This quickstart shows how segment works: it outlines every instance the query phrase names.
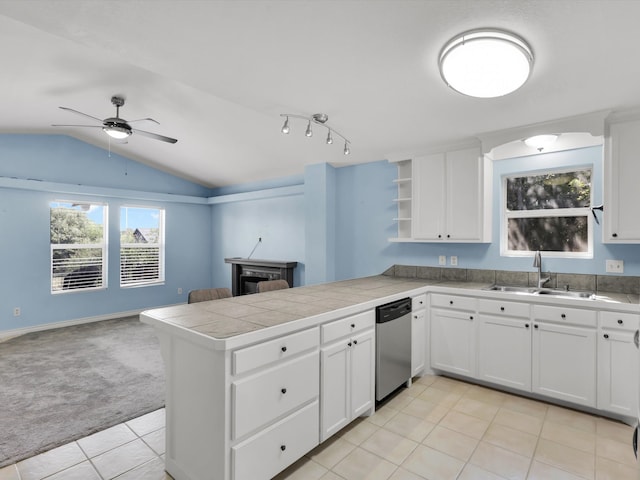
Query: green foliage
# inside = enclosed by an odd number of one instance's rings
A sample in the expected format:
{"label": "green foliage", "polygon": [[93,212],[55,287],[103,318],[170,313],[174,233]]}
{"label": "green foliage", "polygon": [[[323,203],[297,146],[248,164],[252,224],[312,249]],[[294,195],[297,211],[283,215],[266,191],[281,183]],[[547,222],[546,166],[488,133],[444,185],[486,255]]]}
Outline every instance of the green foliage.
{"label": "green foliage", "polygon": [[103,227],[89,219],[85,212],[81,211],[64,208],[52,208],[50,222],[50,239],[52,244],[82,244],[101,243],[103,238]]}

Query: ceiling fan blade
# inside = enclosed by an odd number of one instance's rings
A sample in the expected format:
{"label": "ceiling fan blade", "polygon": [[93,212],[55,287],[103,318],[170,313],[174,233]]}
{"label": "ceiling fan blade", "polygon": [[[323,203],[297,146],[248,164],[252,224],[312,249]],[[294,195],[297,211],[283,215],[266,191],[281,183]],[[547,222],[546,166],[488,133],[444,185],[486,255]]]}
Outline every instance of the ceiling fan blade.
{"label": "ceiling fan blade", "polygon": [[175,144],[177,141],[177,139],[175,139],[157,134],[150,132],[145,131],[136,129],[132,129],[132,132],[151,138],[169,143]]}
{"label": "ceiling fan blade", "polygon": [[97,121],[101,123],[103,122],[103,119],[98,118],[81,112],[67,107],[64,107],[60,106],[59,108],[64,110],[72,112],[82,116],[90,118]]}
{"label": "ceiling fan blade", "polygon": [[130,121],[127,121],[127,123],[131,123],[143,121],[149,121],[153,122],[158,125],[160,125],[160,123],[154,119],[152,118],[143,118],[134,120]]}
{"label": "ceiling fan blade", "polygon": [[57,127],[82,127],[97,128],[101,128],[104,126],[100,125],[78,125],[58,124],[52,124],[52,126]]}

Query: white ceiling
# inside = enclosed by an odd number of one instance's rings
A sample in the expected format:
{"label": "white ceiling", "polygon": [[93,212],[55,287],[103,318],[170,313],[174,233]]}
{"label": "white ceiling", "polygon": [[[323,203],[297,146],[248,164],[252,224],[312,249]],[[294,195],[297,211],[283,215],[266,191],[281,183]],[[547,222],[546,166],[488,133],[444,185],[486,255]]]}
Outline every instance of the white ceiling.
{"label": "white ceiling", "polygon": [[[133,135],[125,145],[110,144],[112,151],[208,186],[230,185],[302,173],[304,165],[322,162],[338,164],[381,160],[396,152],[416,151],[486,133],[600,110],[632,107],[640,104],[640,63],[638,59],[640,2],[635,0],[341,0],[237,1],[153,0],[0,0],[0,27],[2,112],[0,126],[1,133],[67,134],[108,149],[107,136],[99,129],[54,128],[50,124],[84,124],[84,118],[56,108],[63,105],[103,119],[116,114],[109,97],[121,93],[128,100],[120,113],[125,120],[152,117],[161,124],[142,122],[134,126],[179,139],[175,145]],[[499,99],[471,99],[446,88],[437,69],[437,54],[445,42],[460,32],[481,27],[496,27],[514,31],[530,42],[536,58],[532,76],[521,90]],[[350,139],[352,154],[345,158],[340,141],[328,146],[319,130],[311,140],[304,136],[305,123],[291,120],[292,134],[281,135],[281,113],[311,114],[320,112],[329,114],[329,124]]]}

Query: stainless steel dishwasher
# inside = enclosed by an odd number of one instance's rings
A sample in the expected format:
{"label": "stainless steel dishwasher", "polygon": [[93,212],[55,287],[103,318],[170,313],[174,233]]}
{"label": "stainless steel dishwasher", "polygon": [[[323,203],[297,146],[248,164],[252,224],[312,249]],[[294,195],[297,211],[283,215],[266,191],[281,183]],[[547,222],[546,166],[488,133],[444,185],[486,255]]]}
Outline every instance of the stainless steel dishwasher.
{"label": "stainless steel dishwasher", "polygon": [[377,401],[382,400],[404,383],[411,380],[411,298],[406,298],[380,306],[376,308],[376,383],[375,388]]}

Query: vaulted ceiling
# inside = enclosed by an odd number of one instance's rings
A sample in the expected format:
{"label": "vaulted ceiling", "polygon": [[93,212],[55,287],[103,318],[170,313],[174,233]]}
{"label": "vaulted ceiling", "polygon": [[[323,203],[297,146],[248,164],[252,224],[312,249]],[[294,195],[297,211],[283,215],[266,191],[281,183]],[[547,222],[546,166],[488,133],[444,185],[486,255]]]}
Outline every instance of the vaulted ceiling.
{"label": "vaulted ceiling", "polygon": [[[66,134],[208,186],[221,186],[299,174],[306,164],[329,162],[337,165],[381,160],[396,152],[420,151],[436,144],[458,141],[489,132],[606,109],[626,108],[640,105],[640,64],[638,60],[640,1],[628,0],[290,0],[186,1],[140,0],[0,0],[1,93],[0,133]],[[436,58],[445,41],[463,31],[481,27],[495,27],[514,31],[531,43],[536,58],[531,78],[520,91],[497,99],[474,99],[454,92],[441,81]],[[151,117],[161,123],[141,122],[134,126],[180,140],[173,145],[133,134],[126,144],[112,144],[99,128],[61,128],[50,124],[86,124],[85,119],[57,107],[66,106],[102,119],[115,115],[110,99],[115,93],[127,97],[120,114],[128,120]],[[341,142],[325,145],[324,133],[305,138],[305,122],[291,120],[292,134],[281,135],[282,113],[309,115],[320,112],[329,114],[329,124],[352,141],[351,156],[343,156]]]}

